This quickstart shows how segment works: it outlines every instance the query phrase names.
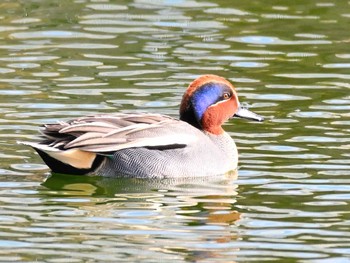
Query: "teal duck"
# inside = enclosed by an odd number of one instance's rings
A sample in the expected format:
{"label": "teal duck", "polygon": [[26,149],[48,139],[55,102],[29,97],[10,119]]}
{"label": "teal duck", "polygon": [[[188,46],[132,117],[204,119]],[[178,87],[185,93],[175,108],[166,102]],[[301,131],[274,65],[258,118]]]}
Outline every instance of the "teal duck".
{"label": "teal duck", "polygon": [[114,177],[163,178],[169,178],[211,176],[225,174],[236,169],[238,161],[238,152],[234,141],[222,128],[223,123],[234,117],[239,117],[262,122],[262,117],[241,106],[235,89],[231,83],[224,78],[214,75],[203,75],[192,82],[184,93],[180,107],[180,118],[178,119],[163,115],[147,113],[143,114],[125,114],[121,113],[87,116],[57,123],[44,125],[41,130],[42,140],[38,142],[21,142],[34,148],[53,172],[57,173]]}

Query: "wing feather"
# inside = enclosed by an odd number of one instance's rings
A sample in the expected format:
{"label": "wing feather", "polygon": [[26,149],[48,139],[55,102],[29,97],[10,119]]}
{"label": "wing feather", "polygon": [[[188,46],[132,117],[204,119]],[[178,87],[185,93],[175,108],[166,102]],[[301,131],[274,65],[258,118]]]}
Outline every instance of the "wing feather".
{"label": "wing feather", "polygon": [[112,131],[116,128],[116,126],[109,123],[99,121],[95,121],[95,122],[88,123],[84,123],[68,126],[63,128],[59,130],[59,133],[66,133],[85,132],[91,132],[104,133],[108,133]]}
{"label": "wing feather", "polygon": [[[118,151],[122,149],[140,147],[162,148],[173,147],[183,147],[197,140],[196,132],[201,132],[186,123],[167,116],[156,114],[114,114],[112,115],[105,115],[89,116],[76,119],[66,122],[62,122],[55,124],[48,124],[43,127],[42,132],[44,139],[43,144],[62,150],[77,149],[98,153]],[[188,129],[194,129],[189,133]]]}

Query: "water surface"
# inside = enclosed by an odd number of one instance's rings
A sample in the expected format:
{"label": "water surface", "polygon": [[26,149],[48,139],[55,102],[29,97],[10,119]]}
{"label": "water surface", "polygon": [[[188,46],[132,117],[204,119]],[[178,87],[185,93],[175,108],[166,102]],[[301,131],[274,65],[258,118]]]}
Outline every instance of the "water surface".
{"label": "water surface", "polygon": [[[180,0],[88,1],[1,1],[0,9],[0,262],[154,262],[248,262],[350,262],[350,225],[349,208],[350,188],[349,157],[350,60],[348,27],[350,16],[350,6],[348,1],[261,1],[184,1]],[[206,73],[217,74],[229,78],[235,85],[242,102],[268,119],[260,124],[239,120],[230,121],[224,127],[236,141],[240,152],[238,179],[221,177],[208,180],[159,181],[52,175],[34,151],[16,143],[20,140],[34,140],[38,134],[37,127],[44,123],[95,113],[128,112],[153,112],[177,116],[180,99],[188,83],[198,76]]]}

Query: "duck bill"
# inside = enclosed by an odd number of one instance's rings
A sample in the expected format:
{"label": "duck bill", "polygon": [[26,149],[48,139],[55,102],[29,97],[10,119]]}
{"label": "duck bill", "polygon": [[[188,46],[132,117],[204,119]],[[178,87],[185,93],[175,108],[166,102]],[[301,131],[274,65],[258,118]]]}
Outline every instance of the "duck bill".
{"label": "duck bill", "polygon": [[233,117],[237,117],[252,120],[262,122],[264,119],[265,118],[255,113],[250,111],[247,109],[240,106],[238,109],[238,110],[234,115]]}

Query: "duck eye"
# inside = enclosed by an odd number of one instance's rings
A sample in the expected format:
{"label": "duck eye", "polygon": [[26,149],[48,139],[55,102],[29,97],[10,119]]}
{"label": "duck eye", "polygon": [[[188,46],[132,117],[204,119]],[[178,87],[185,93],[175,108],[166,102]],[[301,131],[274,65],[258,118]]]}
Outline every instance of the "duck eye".
{"label": "duck eye", "polygon": [[227,92],[223,94],[223,99],[225,99],[225,100],[230,98],[231,97],[230,93],[227,93]]}

